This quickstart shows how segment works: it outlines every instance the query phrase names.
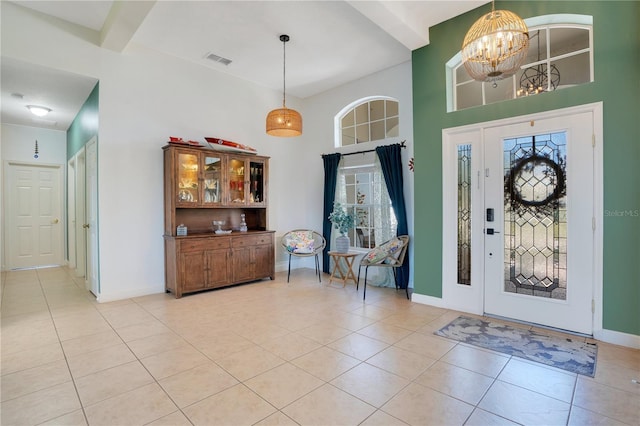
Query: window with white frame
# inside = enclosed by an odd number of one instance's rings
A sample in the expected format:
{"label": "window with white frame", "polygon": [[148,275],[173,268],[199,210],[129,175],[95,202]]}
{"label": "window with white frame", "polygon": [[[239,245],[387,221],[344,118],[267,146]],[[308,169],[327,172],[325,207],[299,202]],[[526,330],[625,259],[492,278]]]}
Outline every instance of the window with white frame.
{"label": "window with white frame", "polygon": [[527,56],[520,70],[512,76],[496,82],[479,82],[470,78],[463,65],[459,53],[447,63],[447,108],[449,112],[537,94],[569,87],[594,81],[593,64],[592,17],[584,15],[547,15],[524,20],[529,28],[530,44]]}
{"label": "window with white frame", "polygon": [[[361,162],[359,158],[343,158],[339,171],[339,176],[337,188],[336,201],[341,203],[355,218],[354,228],[348,231],[351,247],[368,250],[396,235],[397,222],[379,163],[377,164],[375,153],[367,153],[367,163]],[[356,157],[362,157],[359,153]]]}
{"label": "window with white frame", "polygon": [[[348,233],[352,249],[368,250],[392,238],[396,234],[397,223],[379,161],[374,150],[366,150],[365,152],[352,155],[348,153],[343,155],[339,166],[335,200],[345,207],[355,218],[355,225]],[[367,142],[372,146],[383,144],[387,139],[399,137],[399,102],[391,97],[371,96],[356,101],[344,107],[335,117],[336,147],[351,146]]]}
{"label": "window with white frame", "polygon": [[345,112],[339,119],[339,140],[337,146],[345,146],[384,139],[399,136],[399,118],[398,103],[395,99],[380,97],[367,99]]}

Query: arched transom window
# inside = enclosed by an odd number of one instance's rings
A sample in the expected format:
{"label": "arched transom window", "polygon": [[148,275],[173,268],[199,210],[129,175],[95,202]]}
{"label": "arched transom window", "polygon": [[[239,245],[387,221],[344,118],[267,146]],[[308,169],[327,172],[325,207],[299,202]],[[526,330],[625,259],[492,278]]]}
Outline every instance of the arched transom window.
{"label": "arched transom window", "polygon": [[529,28],[530,46],[524,63],[515,75],[496,82],[479,82],[471,79],[463,66],[460,52],[447,63],[447,108],[448,112],[537,94],[569,87],[594,81],[593,68],[592,17],[584,15],[546,15],[524,20]]}
{"label": "arched transom window", "polygon": [[336,122],[337,131],[336,146],[347,146],[372,141],[376,141],[399,136],[399,118],[398,101],[394,99],[385,97],[372,97],[359,100],[343,109],[342,113],[338,114]]}

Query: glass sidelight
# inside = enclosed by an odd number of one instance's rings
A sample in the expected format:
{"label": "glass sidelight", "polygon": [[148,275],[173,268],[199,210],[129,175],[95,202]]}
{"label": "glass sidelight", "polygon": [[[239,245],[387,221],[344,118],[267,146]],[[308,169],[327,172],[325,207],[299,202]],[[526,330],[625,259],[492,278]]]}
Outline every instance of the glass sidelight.
{"label": "glass sidelight", "polygon": [[458,171],[457,175],[458,205],[457,217],[458,229],[458,237],[457,241],[458,251],[458,257],[457,284],[471,285],[471,144],[457,145],[457,165]]}

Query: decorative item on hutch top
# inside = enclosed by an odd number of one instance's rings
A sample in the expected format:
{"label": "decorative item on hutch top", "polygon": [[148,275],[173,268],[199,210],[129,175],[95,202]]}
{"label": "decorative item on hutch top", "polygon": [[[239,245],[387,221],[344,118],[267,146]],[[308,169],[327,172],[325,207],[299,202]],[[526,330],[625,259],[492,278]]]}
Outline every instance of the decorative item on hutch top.
{"label": "decorative item on hutch top", "polygon": [[334,203],[334,211],[329,215],[328,219],[333,223],[334,227],[341,234],[335,239],[336,244],[335,251],[342,253],[347,253],[350,245],[350,240],[347,234],[349,231],[353,229],[355,222],[354,216],[350,214],[342,207],[340,203]]}
{"label": "decorative item on hutch top", "polygon": [[529,45],[529,38],[528,29],[524,21],[515,13],[505,10],[495,10],[495,1],[493,1],[491,11],[476,21],[468,31],[463,41],[461,53],[464,66],[470,76],[475,80],[483,82],[494,82],[494,87],[498,86],[495,82],[516,73],[520,68],[526,57]]}

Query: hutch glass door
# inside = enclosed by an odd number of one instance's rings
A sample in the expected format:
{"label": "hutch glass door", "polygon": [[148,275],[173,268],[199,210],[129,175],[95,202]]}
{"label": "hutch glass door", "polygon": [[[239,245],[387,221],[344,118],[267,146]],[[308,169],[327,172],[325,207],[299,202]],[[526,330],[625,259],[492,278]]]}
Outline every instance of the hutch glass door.
{"label": "hutch glass door", "polygon": [[178,177],[177,181],[178,185],[177,194],[177,202],[180,204],[185,204],[189,205],[197,203],[199,194],[198,171],[199,167],[198,160],[199,159],[198,155],[189,153],[179,152],[178,155]]}
{"label": "hutch glass door", "polygon": [[246,199],[245,196],[246,192],[245,171],[245,160],[237,158],[229,157],[229,180],[228,184],[230,197],[229,202],[231,204],[245,204]]}
{"label": "hutch glass door", "polygon": [[249,160],[249,171],[250,169],[249,180],[250,189],[249,202],[252,204],[262,204],[266,201],[265,184],[264,178],[265,174],[265,165],[263,161],[255,161]]}
{"label": "hutch glass door", "polygon": [[222,160],[220,156],[213,154],[206,154],[204,157],[204,193],[203,200],[205,204],[219,204],[222,202],[221,195],[221,184]]}

